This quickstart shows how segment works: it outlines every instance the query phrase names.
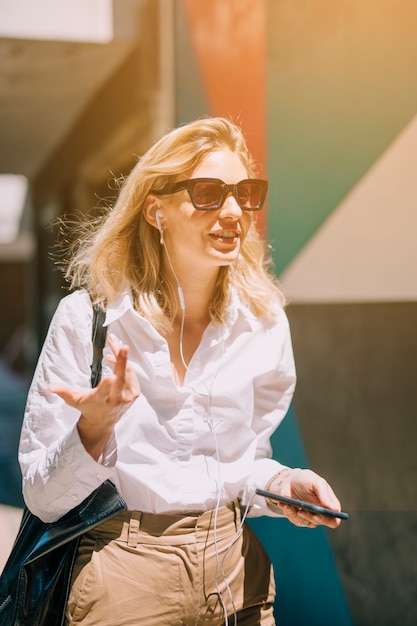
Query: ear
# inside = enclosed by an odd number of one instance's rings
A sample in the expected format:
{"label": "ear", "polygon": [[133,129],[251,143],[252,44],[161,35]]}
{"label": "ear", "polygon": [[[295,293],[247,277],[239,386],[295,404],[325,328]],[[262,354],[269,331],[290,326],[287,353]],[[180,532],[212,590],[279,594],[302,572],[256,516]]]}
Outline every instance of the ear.
{"label": "ear", "polygon": [[148,223],[159,230],[159,226],[156,214],[159,209],[158,201],[156,197],[152,195],[148,195],[145,201],[142,209],[144,217]]}

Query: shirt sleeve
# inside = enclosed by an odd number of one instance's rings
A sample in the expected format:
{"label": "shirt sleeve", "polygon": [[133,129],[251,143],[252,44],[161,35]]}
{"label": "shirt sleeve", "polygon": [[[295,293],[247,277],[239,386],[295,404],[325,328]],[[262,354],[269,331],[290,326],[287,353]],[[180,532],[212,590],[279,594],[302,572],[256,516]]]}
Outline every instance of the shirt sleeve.
{"label": "shirt sleeve", "polygon": [[275,514],[267,505],[263,496],[254,495],[256,488],[265,489],[265,485],[273,476],[286,467],[277,460],[272,458],[272,450],[270,438],[284,418],[289,408],[294,392],[296,381],[296,373],[289,324],[285,313],[281,310],[270,345],[276,356],[276,366],[254,380],[254,412],[252,428],[256,434],[257,440],[256,456],[253,466],[253,470],[247,482],[242,501],[245,505],[249,500],[251,504],[250,516],[254,517],[262,515],[275,516],[280,516],[279,512]]}
{"label": "shirt sleeve", "polygon": [[91,336],[92,320],[92,308],[88,293],[80,291],[65,297],[61,301],[53,318],[42,350],[28,394],[19,447],[19,459],[23,479],[22,486],[25,503],[32,512],[46,522],[55,521],[82,501],[105,480],[113,478],[114,468],[95,461],[86,451],[79,437],[77,427],[79,411],[69,406],[58,396],[47,389],[49,385],[59,383],[74,388],[90,388],[90,368],[93,352]]}

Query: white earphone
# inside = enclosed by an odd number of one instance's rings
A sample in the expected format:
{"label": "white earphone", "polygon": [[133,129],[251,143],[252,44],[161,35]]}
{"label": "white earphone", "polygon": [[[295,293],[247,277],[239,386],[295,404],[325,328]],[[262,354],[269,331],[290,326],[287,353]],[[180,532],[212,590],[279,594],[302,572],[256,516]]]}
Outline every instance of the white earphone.
{"label": "white earphone", "polygon": [[161,222],[161,218],[164,218],[161,212],[158,208],[155,213],[155,218],[160,234],[160,243],[164,246],[170,267],[177,283],[180,306],[183,312],[185,311],[185,304],[184,297],[180,283],[172,263],[170,255],[164,240],[163,233],[163,228]]}
{"label": "white earphone", "polygon": [[155,217],[157,224],[158,229],[160,234],[160,242],[162,246],[164,244],[163,231],[163,230],[161,222],[161,217],[163,217],[161,211],[158,209],[155,213]]}
{"label": "white earphone", "polygon": [[[186,307],[183,292],[179,280],[172,263],[170,255],[164,240],[162,222],[163,215],[158,208],[155,212],[155,219],[160,235],[160,243],[164,246],[168,261],[177,284],[179,301],[182,312],[180,334],[180,356],[186,371],[191,373],[184,357],[183,348],[183,338],[185,319],[185,311]],[[210,388],[195,375],[196,380],[200,382],[206,390],[209,401],[209,408],[205,420],[213,434],[215,443],[216,455],[218,467],[218,476],[215,480],[217,487],[216,510],[215,514],[214,529],[216,557],[217,562],[219,559],[219,555],[217,549],[217,541],[216,537],[217,529],[217,514],[220,504],[220,498],[221,492],[219,487],[220,481],[220,477],[219,454],[217,437],[212,419],[210,414],[212,399],[212,387],[220,367],[221,359],[210,386]],[[236,622],[236,614],[233,597],[229,584],[225,575],[223,563],[226,556],[242,529],[249,508],[250,500],[234,539],[227,550],[222,561],[222,575],[230,598],[232,603]],[[216,587],[223,609],[225,617],[225,624],[228,624],[227,612],[221,591],[218,584],[216,574],[215,581]]]}

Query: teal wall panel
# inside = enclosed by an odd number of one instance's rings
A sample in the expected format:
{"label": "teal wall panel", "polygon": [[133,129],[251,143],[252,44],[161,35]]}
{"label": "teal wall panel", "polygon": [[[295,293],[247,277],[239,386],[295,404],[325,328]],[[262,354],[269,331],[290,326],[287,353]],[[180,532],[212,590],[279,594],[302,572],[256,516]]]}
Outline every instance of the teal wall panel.
{"label": "teal wall panel", "polygon": [[268,3],[268,83],[269,177],[271,181],[269,208],[269,232],[274,246],[276,267],[279,272],[285,268],[327,217],[417,112],[417,47],[416,43],[417,3],[406,0],[337,0],[280,0]]}

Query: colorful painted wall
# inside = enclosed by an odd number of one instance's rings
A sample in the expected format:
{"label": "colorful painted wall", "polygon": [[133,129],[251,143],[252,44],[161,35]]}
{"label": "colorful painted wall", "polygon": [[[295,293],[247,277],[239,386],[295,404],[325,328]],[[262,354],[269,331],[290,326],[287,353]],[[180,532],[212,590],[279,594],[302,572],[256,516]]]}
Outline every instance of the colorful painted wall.
{"label": "colorful painted wall", "polygon": [[291,324],[299,381],[293,407],[274,438],[274,455],[289,464],[308,465],[328,478],[351,515],[336,532],[299,530],[282,520],[257,520],[255,527],[273,559],[278,587],[276,613],[280,626],[347,626],[406,626],[417,623],[417,513],[416,509],[417,325],[417,4],[406,0],[209,0],[176,0],[176,97],[177,123],[207,114],[228,116],[242,125],[261,174],[270,179],[269,203],[258,226],[273,244],[276,268],[290,301],[287,311]]}

